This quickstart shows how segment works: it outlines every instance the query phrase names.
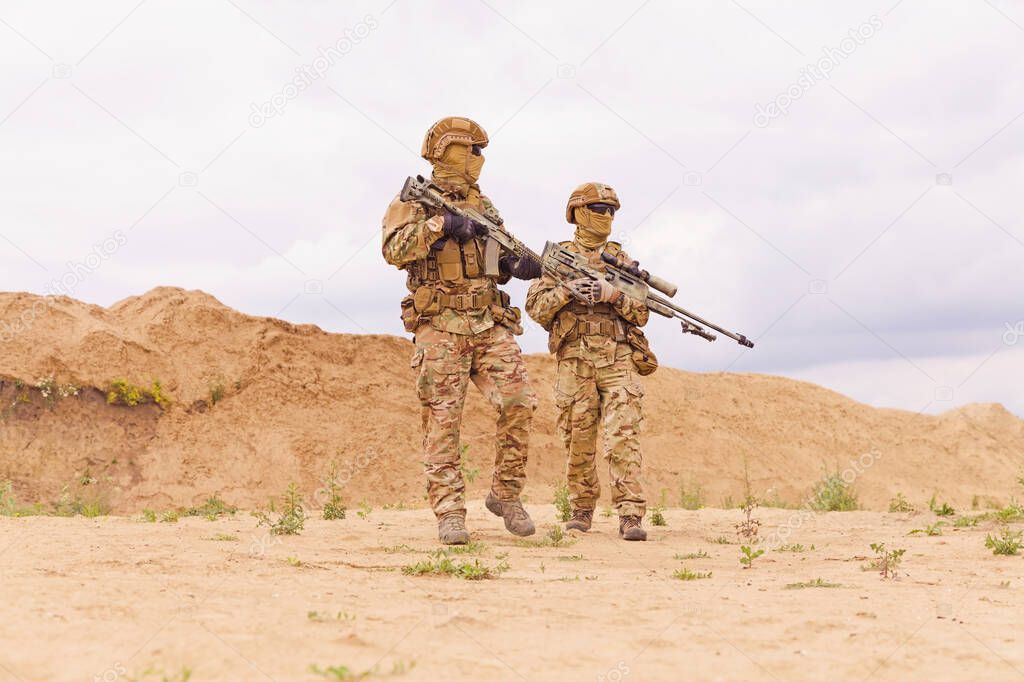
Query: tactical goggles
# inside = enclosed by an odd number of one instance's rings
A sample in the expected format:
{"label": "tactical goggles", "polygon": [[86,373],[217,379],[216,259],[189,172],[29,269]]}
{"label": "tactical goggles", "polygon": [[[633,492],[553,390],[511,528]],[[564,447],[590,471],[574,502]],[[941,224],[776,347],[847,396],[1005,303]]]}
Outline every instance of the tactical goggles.
{"label": "tactical goggles", "polygon": [[601,202],[587,204],[587,208],[596,213],[607,214],[614,216],[615,208],[613,205]]}

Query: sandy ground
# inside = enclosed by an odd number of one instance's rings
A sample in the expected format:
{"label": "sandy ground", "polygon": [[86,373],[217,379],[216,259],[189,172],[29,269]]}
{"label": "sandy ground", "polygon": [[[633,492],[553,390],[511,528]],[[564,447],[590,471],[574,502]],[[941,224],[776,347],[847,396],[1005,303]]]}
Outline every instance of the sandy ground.
{"label": "sandy ground", "polygon": [[[495,567],[506,553],[509,570],[496,579],[473,582],[451,577],[409,577],[400,571],[437,548],[429,511],[373,511],[339,521],[310,520],[301,536],[270,537],[245,513],[215,521],[198,518],[155,524],[124,517],[0,519],[0,680],[177,680],[189,669],[193,680],[293,680],[350,679],[316,674],[310,667],[346,666],[352,673],[407,680],[796,680],[1010,680],[1024,678],[1024,558],[995,556],[983,546],[992,523],[930,537],[906,534],[935,520],[932,514],[834,513],[809,517],[788,540],[805,546],[805,552],[768,551],[749,571],[740,567],[738,545],[711,542],[720,535],[733,539],[737,510],[667,511],[668,527],[651,528],[651,542],[628,545],[617,538],[615,519],[598,516],[595,530],[556,547],[526,546],[507,534],[477,499],[468,518],[484,564]],[[873,541],[907,549],[901,578],[892,582],[863,569]],[[763,535],[792,518],[795,511],[759,510]],[[681,566],[714,575],[685,583],[671,576]],[[841,587],[786,589],[786,585],[820,578]],[[530,509],[540,523],[554,522],[553,508],[539,505]],[[680,560],[674,555],[701,551],[709,558]]]}

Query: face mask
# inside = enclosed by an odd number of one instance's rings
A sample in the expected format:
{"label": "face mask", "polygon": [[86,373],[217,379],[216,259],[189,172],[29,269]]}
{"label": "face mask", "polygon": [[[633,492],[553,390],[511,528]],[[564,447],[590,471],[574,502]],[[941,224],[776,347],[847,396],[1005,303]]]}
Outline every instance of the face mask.
{"label": "face mask", "polygon": [[465,191],[471,185],[477,184],[484,161],[484,156],[472,154],[470,146],[456,143],[448,144],[441,159],[434,164],[434,178],[443,183],[457,187]]}
{"label": "face mask", "polygon": [[581,245],[589,249],[597,248],[606,242],[611,233],[613,218],[612,214],[604,214],[596,213],[585,207],[579,207],[574,210],[574,216],[576,220],[576,231],[575,238]]}

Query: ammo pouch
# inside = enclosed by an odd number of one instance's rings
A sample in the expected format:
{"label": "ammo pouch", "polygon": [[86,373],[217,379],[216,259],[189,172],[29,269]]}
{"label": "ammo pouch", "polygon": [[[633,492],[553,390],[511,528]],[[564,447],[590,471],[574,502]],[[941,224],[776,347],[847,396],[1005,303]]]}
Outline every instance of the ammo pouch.
{"label": "ammo pouch", "polygon": [[419,325],[420,316],[416,311],[414,305],[414,298],[411,294],[404,297],[401,302],[401,317],[405,331],[414,333]]}
{"label": "ammo pouch", "polygon": [[639,375],[644,376],[652,374],[658,368],[658,360],[654,354],[650,349],[648,340],[640,328],[632,325],[627,325],[627,340],[632,350],[632,358]]}
{"label": "ammo pouch", "polygon": [[495,299],[490,307],[492,318],[496,324],[500,324],[510,329],[513,333],[517,335],[522,333],[521,320],[521,312],[519,308],[511,306],[510,296],[505,292],[495,289]]}

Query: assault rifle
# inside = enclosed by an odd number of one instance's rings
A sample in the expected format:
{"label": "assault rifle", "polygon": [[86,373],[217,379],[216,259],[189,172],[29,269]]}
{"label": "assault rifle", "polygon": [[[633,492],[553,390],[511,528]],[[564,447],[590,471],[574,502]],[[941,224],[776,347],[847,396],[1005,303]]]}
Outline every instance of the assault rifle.
{"label": "assault rifle", "polygon": [[[541,259],[541,265],[546,273],[563,282],[584,279],[594,282],[601,280],[607,281],[617,290],[639,301],[644,301],[650,311],[666,317],[680,319],[683,334],[690,333],[712,342],[718,338],[704,327],[718,332],[736,341],[747,348],[753,348],[755,344],[744,335],[728,331],[672,303],[667,299],[649,290],[653,288],[671,297],[675,295],[677,288],[672,284],[640,269],[636,262],[628,263],[610,254],[602,253],[601,257],[605,264],[603,272],[592,266],[584,255],[570,251],[556,242],[547,241]],[[589,305],[595,302],[592,294],[583,294],[570,288],[575,298]]]}
{"label": "assault rifle", "polygon": [[427,207],[444,210],[471,220],[477,227],[477,235],[484,240],[484,274],[488,276],[499,276],[499,259],[503,254],[518,257],[525,255],[537,262],[541,262],[541,256],[531,250],[502,228],[503,221],[497,211],[491,208],[482,212],[469,207],[459,207],[446,196],[441,188],[422,176],[408,177],[399,196],[402,201],[415,201]]}

